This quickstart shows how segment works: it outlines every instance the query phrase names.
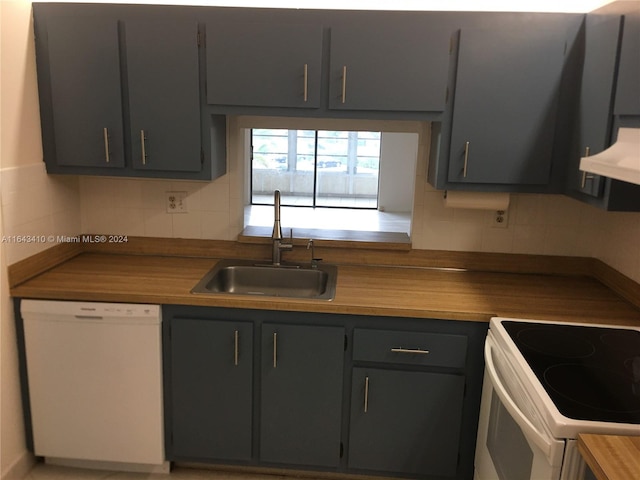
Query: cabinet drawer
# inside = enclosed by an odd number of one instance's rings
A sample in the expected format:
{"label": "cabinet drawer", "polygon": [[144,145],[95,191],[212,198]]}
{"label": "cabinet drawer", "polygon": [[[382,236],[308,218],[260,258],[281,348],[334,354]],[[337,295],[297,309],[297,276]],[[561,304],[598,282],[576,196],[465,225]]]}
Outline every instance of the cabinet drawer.
{"label": "cabinet drawer", "polygon": [[463,335],[456,335],[436,333],[408,332],[360,329],[354,329],[354,336],[353,357],[354,361],[365,361],[432,366],[437,366],[461,368],[465,366],[467,343],[467,337]]}

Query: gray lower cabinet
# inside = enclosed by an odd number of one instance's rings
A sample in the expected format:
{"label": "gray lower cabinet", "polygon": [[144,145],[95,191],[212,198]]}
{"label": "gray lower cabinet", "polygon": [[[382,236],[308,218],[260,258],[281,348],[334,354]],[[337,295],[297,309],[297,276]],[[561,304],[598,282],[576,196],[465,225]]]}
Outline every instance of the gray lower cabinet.
{"label": "gray lower cabinet", "polygon": [[166,444],[167,460],[320,471],[324,472],[405,477],[429,480],[467,480],[473,476],[473,461],[483,373],[483,345],[487,329],[487,323],[332,314],[166,305],[163,310],[164,373]]}
{"label": "gray lower cabinet", "polygon": [[253,357],[253,323],[247,322],[185,318],[172,319],[170,330],[170,371],[172,387],[169,399],[171,407],[171,451],[174,459],[191,460],[250,460],[252,455]]}
{"label": "gray lower cabinet", "polygon": [[462,415],[466,379],[463,371],[467,360],[468,340],[466,335],[437,332],[424,332],[355,328],[353,335],[353,361],[349,436],[348,467],[359,470],[370,470],[419,476],[455,477],[459,472],[459,459]]}
{"label": "gray lower cabinet", "polygon": [[350,468],[422,476],[454,477],[457,471],[461,421],[465,380],[464,376],[460,375],[414,371],[389,370],[378,368],[354,368],[352,379],[351,413],[349,436],[348,463]]}
{"label": "gray lower cabinet", "polygon": [[342,411],[342,397],[345,331],[343,327],[309,325],[296,325],[264,323],[262,329],[260,457],[261,462],[297,465],[335,467],[340,464]]}

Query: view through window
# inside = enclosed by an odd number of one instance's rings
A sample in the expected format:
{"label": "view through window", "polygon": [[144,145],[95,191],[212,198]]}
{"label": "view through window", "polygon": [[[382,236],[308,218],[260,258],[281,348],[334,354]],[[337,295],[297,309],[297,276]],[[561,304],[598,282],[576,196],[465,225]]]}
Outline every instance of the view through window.
{"label": "view through window", "polygon": [[381,132],[271,129],[251,129],[252,158],[251,165],[251,204],[273,204],[273,192],[277,189],[281,190],[282,205],[292,206],[358,208],[376,209],[378,205],[378,194]]}

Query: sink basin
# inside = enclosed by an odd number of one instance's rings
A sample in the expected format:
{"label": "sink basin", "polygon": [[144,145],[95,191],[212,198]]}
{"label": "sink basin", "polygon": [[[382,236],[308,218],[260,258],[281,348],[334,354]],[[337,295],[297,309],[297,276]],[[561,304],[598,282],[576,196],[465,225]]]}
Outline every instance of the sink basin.
{"label": "sink basin", "polygon": [[273,266],[263,261],[247,260],[220,260],[213,269],[204,276],[191,292],[195,294],[233,294],[330,300],[334,299],[337,276],[337,267],[329,264],[318,264],[315,269],[308,265],[293,265]]}

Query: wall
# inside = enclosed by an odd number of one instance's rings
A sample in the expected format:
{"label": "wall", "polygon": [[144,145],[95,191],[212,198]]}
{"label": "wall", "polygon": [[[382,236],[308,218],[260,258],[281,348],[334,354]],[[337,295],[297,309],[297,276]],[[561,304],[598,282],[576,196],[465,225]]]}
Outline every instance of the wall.
{"label": "wall", "polygon": [[414,133],[382,134],[379,190],[379,209],[389,212],[411,212],[414,201],[414,191],[406,186],[412,183],[416,170],[416,163],[412,159],[417,158],[417,147],[420,137]]}
{"label": "wall", "polygon": [[[19,385],[13,309],[8,290],[6,266],[53,245],[49,236],[78,234],[80,229],[79,194],[78,179],[47,177],[42,159],[33,39],[31,33],[31,3],[24,1],[3,1],[0,5],[0,206],[0,269],[1,273],[0,306],[0,474],[3,480],[20,479],[33,461],[25,446]],[[28,235],[46,235],[35,242],[24,243]]]}
{"label": "wall", "polygon": [[[60,177],[46,176],[42,162],[33,43],[30,14],[31,3],[25,0],[1,0],[0,12],[0,237],[9,238],[16,235],[73,235],[83,232],[102,232],[169,237],[233,239],[243,226],[244,166],[241,151],[235,146],[241,134],[242,119],[230,119],[229,174],[211,183]],[[432,190],[425,180],[426,148],[422,143],[419,150],[412,236],[415,248],[491,251],[511,253],[537,253],[593,256],[601,259],[640,283],[640,214],[606,213],[561,196],[515,195],[509,210],[508,229],[497,229],[489,226],[490,216],[485,212],[443,209],[441,194]],[[50,246],[46,238],[44,243],[19,243],[7,241],[0,244],[0,475],[3,480],[19,479],[34,459],[26,452],[19,394],[14,319],[8,291],[6,266]],[[169,215],[164,212],[164,192],[168,189],[189,192],[189,214]]]}
{"label": "wall", "polygon": [[[415,190],[411,237],[414,248],[525,254],[588,256],[599,258],[636,281],[640,282],[640,250],[636,246],[640,241],[640,213],[607,213],[562,195],[512,194],[505,228],[494,227],[492,212],[444,208],[443,193],[433,189],[426,181],[427,154],[429,145],[428,125],[415,122],[357,122],[362,129],[405,130],[419,134],[418,163],[415,173]],[[164,237],[233,239],[243,229],[243,202],[246,186],[243,174],[248,167],[240,139],[247,137],[243,129],[271,124],[273,128],[294,128],[290,122],[294,122],[302,128],[354,129],[354,123],[342,121],[321,121],[314,119],[290,119],[235,117],[229,123],[229,174],[211,183],[106,179],[86,177],[81,179],[82,233],[113,233]],[[164,206],[164,191],[181,190],[189,192],[187,200],[189,212],[185,214],[166,214]],[[402,189],[399,196],[405,195],[410,189]],[[409,141],[406,148],[414,148]]]}

